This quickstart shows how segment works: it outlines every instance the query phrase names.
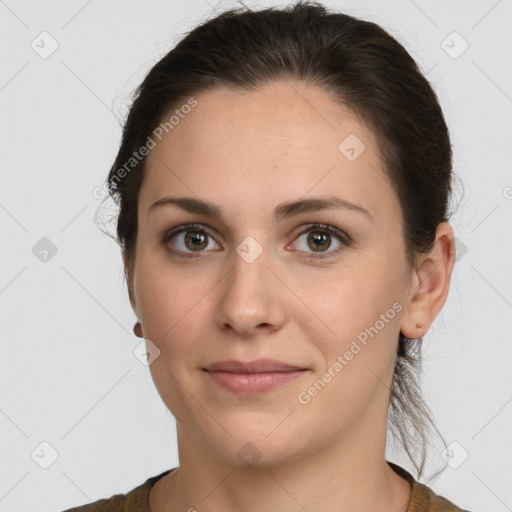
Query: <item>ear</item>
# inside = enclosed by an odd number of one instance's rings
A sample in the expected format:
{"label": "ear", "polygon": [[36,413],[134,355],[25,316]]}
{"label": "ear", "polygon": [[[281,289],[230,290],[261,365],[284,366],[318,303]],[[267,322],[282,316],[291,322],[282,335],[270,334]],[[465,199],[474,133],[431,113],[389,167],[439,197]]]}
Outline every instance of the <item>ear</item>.
{"label": "ear", "polygon": [[442,223],[438,225],[434,247],[427,255],[422,255],[418,258],[411,282],[411,286],[408,303],[401,324],[401,333],[408,338],[418,338],[424,336],[445,303],[448,295],[451,276],[455,260],[455,247],[453,231],[449,223]]}
{"label": "ear", "polygon": [[124,266],[124,272],[127,283],[128,290],[130,303],[134,312],[138,317],[137,303],[133,291],[133,265],[129,261],[126,252],[122,249],[122,255]]}

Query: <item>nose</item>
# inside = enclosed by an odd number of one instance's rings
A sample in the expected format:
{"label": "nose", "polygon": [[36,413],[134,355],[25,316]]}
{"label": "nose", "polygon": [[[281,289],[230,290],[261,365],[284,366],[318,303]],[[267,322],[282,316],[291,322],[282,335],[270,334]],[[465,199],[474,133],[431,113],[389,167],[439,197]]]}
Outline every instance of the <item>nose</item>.
{"label": "nose", "polygon": [[234,253],[232,268],[219,285],[220,294],[216,314],[217,321],[220,329],[225,330],[233,330],[239,336],[250,337],[259,333],[264,329],[270,333],[280,329],[285,321],[286,310],[285,303],[287,290],[278,277],[270,256],[264,251],[251,263],[237,253]]}

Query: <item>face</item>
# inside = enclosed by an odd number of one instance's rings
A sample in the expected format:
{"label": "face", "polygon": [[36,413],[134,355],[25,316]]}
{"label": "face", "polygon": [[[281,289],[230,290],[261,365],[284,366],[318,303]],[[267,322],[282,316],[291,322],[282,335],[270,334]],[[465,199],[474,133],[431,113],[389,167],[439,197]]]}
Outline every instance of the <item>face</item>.
{"label": "face", "polygon": [[[138,201],[138,234],[135,263],[130,279],[135,308],[142,321],[144,336],[161,351],[149,367],[158,391],[182,431],[222,460],[241,465],[245,452],[267,464],[292,460],[335,446],[368,450],[368,440],[384,440],[389,396],[400,328],[412,282],[402,232],[402,214],[396,195],[386,178],[374,135],[352,112],[334,101],[325,91],[298,83],[278,82],[252,93],[220,88],[195,96],[197,104],[150,152]],[[204,370],[214,363],[227,360],[252,361],[265,358],[297,367],[300,371],[256,377],[227,375]],[[213,203],[218,213],[173,203],[151,206],[163,198],[186,198]],[[265,381],[281,378],[280,384],[264,390]],[[321,208],[315,200],[334,200],[329,208]]]}

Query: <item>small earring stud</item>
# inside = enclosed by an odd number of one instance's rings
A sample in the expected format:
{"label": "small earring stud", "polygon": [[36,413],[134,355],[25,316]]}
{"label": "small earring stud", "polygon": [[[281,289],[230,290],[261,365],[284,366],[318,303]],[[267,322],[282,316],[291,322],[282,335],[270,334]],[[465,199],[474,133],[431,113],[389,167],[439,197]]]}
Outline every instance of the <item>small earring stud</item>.
{"label": "small earring stud", "polygon": [[133,328],[133,331],[136,336],[140,338],[143,338],[143,334],[141,324],[139,320],[138,322],[136,322]]}

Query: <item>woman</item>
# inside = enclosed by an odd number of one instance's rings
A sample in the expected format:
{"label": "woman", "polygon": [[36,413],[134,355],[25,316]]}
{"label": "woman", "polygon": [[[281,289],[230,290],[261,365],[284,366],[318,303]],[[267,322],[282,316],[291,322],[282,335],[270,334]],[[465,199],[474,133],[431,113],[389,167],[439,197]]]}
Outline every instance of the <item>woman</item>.
{"label": "woman", "polygon": [[132,307],[140,320],[133,331],[146,340],[149,368],[160,396],[176,419],[180,464],[127,493],[70,510],[205,511],[350,511],[359,510],[406,511],[461,510],[385,457],[387,425],[404,446],[421,477],[425,460],[426,423],[432,422],[416,386],[420,342],[446,301],[455,254],[453,232],[447,221],[447,205],[451,188],[451,151],[447,127],[434,92],[404,48],[378,25],[327,10],[319,4],[300,2],[286,9],[230,10],[196,28],[156,64],[140,86],[125,125],[121,147],[108,178],[109,191],[120,208],[117,227]]}

